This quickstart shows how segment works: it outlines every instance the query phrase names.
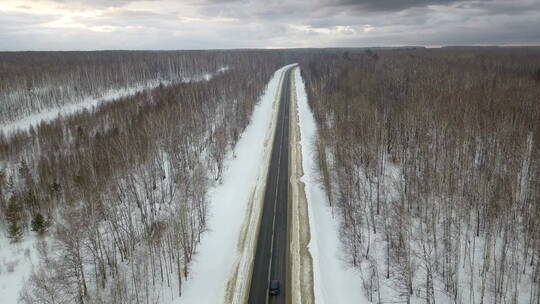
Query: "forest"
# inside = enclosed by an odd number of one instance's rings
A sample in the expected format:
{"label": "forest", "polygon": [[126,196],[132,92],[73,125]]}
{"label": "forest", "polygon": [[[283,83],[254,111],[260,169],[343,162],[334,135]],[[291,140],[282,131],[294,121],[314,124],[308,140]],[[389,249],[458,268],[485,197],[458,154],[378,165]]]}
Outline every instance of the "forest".
{"label": "forest", "polygon": [[366,295],[373,303],[405,302],[436,303],[539,303],[540,299],[540,121],[540,55],[535,48],[464,48],[456,48],[343,51],[301,60],[308,98],[320,131],[316,144],[321,181],[333,210],[340,220],[341,240],[348,263],[360,271]]}
{"label": "forest", "polygon": [[[4,133],[0,139],[0,221],[13,244],[33,235],[38,235],[37,247],[40,255],[40,267],[34,271],[21,295],[22,303],[154,303],[160,299],[159,286],[175,288],[175,296],[181,295],[183,282],[190,274],[190,265],[206,226],[208,211],[206,192],[211,184],[220,182],[225,157],[232,152],[240,134],[249,122],[252,110],[273,72],[284,63],[278,52],[240,51],[236,52],[206,52],[122,53],[24,54],[1,54],[3,64],[2,81],[2,117],[7,118],[48,107],[83,94],[93,94],[110,86],[123,85],[151,79],[158,80],[158,85],[135,94],[38,125],[29,129]],[[191,77],[223,68],[228,67],[205,81],[171,81],[178,77]],[[40,99],[45,100],[35,105],[29,102]],[[67,89],[59,90],[58,82]]]}
{"label": "forest", "polygon": [[[181,295],[211,214],[206,194],[213,185],[220,183],[227,157],[235,157],[235,147],[273,73],[282,66],[298,62],[304,80],[310,107],[317,123],[318,139],[312,143],[317,152],[319,182],[338,223],[344,261],[361,275],[363,292],[371,303],[540,303],[540,54],[537,48],[496,48],[449,47],[437,49],[411,48],[176,51],[38,52],[0,52],[0,125],[7,125],[32,114],[101,97],[105,92],[138,87],[134,93],[22,129],[0,130],[0,229],[13,244],[35,237],[39,260],[20,295],[21,303],[65,304],[158,303]],[[175,291],[162,295],[162,286]]]}
{"label": "forest", "polygon": [[136,87],[149,88],[156,85],[201,79],[221,69],[228,69],[227,64],[233,64],[240,59],[239,53],[212,51],[185,51],[153,52],[131,51],[98,51],[88,52],[0,52],[0,97],[3,102],[0,105],[0,123],[4,123],[52,108],[83,101],[89,98],[96,98],[106,92]]}

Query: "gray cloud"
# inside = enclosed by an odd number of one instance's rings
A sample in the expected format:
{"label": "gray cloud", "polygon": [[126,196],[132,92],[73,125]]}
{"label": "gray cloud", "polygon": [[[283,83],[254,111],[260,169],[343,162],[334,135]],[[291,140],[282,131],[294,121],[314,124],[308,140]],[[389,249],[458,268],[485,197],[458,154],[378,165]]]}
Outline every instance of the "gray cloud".
{"label": "gray cloud", "polygon": [[57,16],[36,16],[32,14],[25,13],[0,14],[0,30],[4,29],[5,30],[14,31],[23,30],[26,28],[39,25],[46,22],[50,22],[59,17]]}
{"label": "gray cloud", "polygon": [[[173,49],[229,48],[260,47],[305,47],[415,45],[540,43],[540,0],[435,0],[152,0],[18,0],[17,6],[10,10],[2,11],[0,5],[0,50],[47,49]],[[29,7],[48,1],[58,4],[58,12],[54,10],[42,13]]]}
{"label": "gray cloud", "polygon": [[458,0],[325,0],[321,1],[321,6],[331,6],[352,8],[363,11],[396,12],[415,7],[424,7],[430,5],[447,5],[459,2]]}
{"label": "gray cloud", "polygon": [[55,2],[67,5],[71,5],[75,4],[88,6],[93,7],[120,7],[125,6],[131,3],[145,1],[150,1],[157,2],[160,0],[52,0]]}
{"label": "gray cloud", "polygon": [[458,6],[461,8],[468,9],[479,9],[483,10],[486,14],[493,15],[520,15],[525,12],[534,11],[540,11],[540,1],[535,0],[533,1],[511,1],[505,2],[483,1],[468,3],[462,3]]}

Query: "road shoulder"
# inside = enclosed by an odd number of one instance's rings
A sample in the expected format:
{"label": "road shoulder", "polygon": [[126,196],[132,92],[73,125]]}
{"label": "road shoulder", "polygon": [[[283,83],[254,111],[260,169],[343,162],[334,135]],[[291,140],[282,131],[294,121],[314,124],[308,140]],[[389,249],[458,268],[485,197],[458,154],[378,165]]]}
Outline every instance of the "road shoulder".
{"label": "road shoulder", "polygon": [[313,260],[308,246],[310,242],[311,238],[307,200],[304,183],[300,180],[304,174],[302,163],[302,148],[300,142],[301,137],[296,89],[296,79],[292,75],[290,115],[290,185],[290,217],[289,236],[290,242],[289,246],[290,254],[289,260],[290,270],[289,290],[291,290],[290,294],[289,303],[301,303],[303,304],[314,303],[313,274]]}
{"label": "road shoulder", "polygon": [[248,302],[249,290],[253,268],[253,263],[258,239],[260,219],[262,214],[267,178],[267,174],[269,168],[277,121],[278,116],[280,91],[282,87],[286,69],[284,66],[281,71],[277,92],[275,92],[272,107],[272,116],[270,125],[266,136],[262,162],[259,171],[255,187],[251,191],[245,212],[244,219],[240,233],[237,246],[237,258],[233,267],[230,278],[227,283],[224,303],[239,304]]}

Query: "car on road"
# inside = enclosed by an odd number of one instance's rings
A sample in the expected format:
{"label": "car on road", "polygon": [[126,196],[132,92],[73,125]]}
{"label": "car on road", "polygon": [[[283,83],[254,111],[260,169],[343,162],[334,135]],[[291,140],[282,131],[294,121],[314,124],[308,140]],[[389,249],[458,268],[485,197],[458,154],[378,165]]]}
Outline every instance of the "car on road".
{"label": "car on road", "polygon": [[271,280],[270,285],[269,291],[270,289],[270,295],[279,295],[280,291],[280,284],[278,280]]}

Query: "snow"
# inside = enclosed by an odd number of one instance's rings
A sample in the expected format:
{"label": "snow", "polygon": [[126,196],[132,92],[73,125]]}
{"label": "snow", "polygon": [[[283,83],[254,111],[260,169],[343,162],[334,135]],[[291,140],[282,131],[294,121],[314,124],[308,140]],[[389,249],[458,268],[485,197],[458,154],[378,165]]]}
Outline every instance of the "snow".
{"label": "snow", "polygon": [[36,238],[33,236],[27,235],[18,243],[12,245],[4,233],[0,233],[0,303],[5,304],[13,304],[17,303],[20,292],[24,286],[24,281],[30,276],[34,263],[37,265],[39,261],[37,251],[34,246]]}
{"label": "snow", "polygon": [[[130,87],[117,89],[112,89],[105,92],[98,98],[87,98],[74,103],[66,104],[62,106],[52,108],[36,113],[31,114],[25,117],[12,122],[6,123],[0,126],[0,133],[9,134],[16,131],[27,131],[31,127],[35,127],[44,122],[49,122],[54,120],[61,116],[67,116],[82,111],[86,109],[90,110],[98,106],[103,103],[109,102],[134,95],[145,90],[155,88],[162,84],[168,85],[174,83],[173,81],[167,81],[153,80],[142,84],[137,84]],[[217,74],[227,71],[230,67],[221,67],[214,74],[206,73],[200,76],[189,78],[183,77],[179,82],[191,82],[208,81]]]}
{"label": "snow", "polygon": [[[235,148],[236,158],[229,152],[223,174],[223,183],[209,190],[210,211],[209,230],[202,238],[198,253],[193,264],[190,278],[185,282],[182,295],[180,299],[182,304],[202,304],[207,303],[214,304],[226,302],[227,283],[232,276],[237,276],[238,280],[246,281],[244,269],[250,269],[244,264],[253,258],[243,256],[240,247],[243,224],[252,214],[257,214],[258,205],[251,207],[247,205],[253,198],[254,189],[259,188],[261,182],[260,175],[266,175],[266,170],[261,170],[269,160],[268,153],[270,145],[265,144],[273,135],[274,104],[277,98],[283,73],[290,66],[286,66],[276,71],[267,86],[264,94],[253,112],[251,122],[245,130]],[[252,225],[248,230],[256,231]],[[257,210],[249,212],[252,207]]]}
{"label": "snow", "polygon": [[302,164],[305,173],[301,179],[304,184],[308,203],[311,238],[309,249],[313,259],[315,303],[338,303],[342,304],[353,303],[369,303],[362,292],[362,282],[360,273],[346,265],[342,256],[341,244],[339,240],[339,222],[333,215],[325,194],[318,181],[317,158],[313,143],[316,139],[317,129],[313,115],[309,107],[304,83],[300,73],[300,69],[296,68],[294,72],[298,105],[300,132],[301,130]]}
{"label": "snow", "polygon": [[[255,248],[241,249],[240,242],[247,243],[244,233],[254,234],[250,238],[256,239],[256,229],[251,228],[258,224],[260,210],[261,205],[253,203],[260,189],[264,190],[277,112],[277,102],[284,72],[289,66],[277,70],[267,85],[265,92],[255,107],[250,123],[242,135],[233,152],[228,153],[226,160],[221,184],[217,184],[209,190],[208,196],[210,211],[208,226],[209,231],[204,234],[193,262],[190,275],[183,285],[180,299],[170,292],[173,288],[165,288],[157,292],[155,300],[160,304],[177,303],[187,304],[194,303],[229,303],[225,298],[231,277],[237,277],[239,281],[234,292],[246,293],[244,281],[248,279],[251,270],[250,265]],[[35,238],[27,237],[19,244],[9,244],[9,240],[4,236],[0,236],[0,303],[15,304],[25,280],[31,273],[34,265],[38,263]],[[13,272],[8,273],[6,265],[16,265]]]}
{"label": "snow", "polygon": [[[405,303],[405,297],[395,275],[396,263],[389,268],[391,275],[388,280],[385,274],[387,270],[386,257],[387,244],[384,233],[372,233],[369,226],[362,227],[359,235],[367,236],[361,241],[369,250],[369,254],[362,254],[361,261],[357,267],[347,266],[339,236],[340,218],[339,214],[333,215],[324,191],[318,182],[320,179],[315,148],[313,144],[316,139],[317,127],[308,103],[304,85],[300,73],[300,69],[296,69],[294,74],[296,83],[304,174],[302,181],[305,185],[306,194],[308,202],[311,239],[309,247],[313,262],[315,303],[369,303],[370,291],[373,303],[377,303],[380,295],[380,303]],[[482,271],[488,271],[485,283],[484,303],[532,303],[531,297],[535,282],[531,281],[534,269],[533,265],[523,262],[521,255],[526,254],[519,249],[507,251],[506,261],[502,259],[505,241],[504,231],[490,237],[482,235],[476,236],[474,230],[469,227],[456,225],[452,226],[450,247],[460,252],[452,256],[450,263],[458,285],[455,296],[446,291],[444,277],[434,265],[444,259],[443,247],[433,248],[433,244],[428,241],[431,236],[427,234],[426,223],[417,217],[408,215],[407,229],[404,233],[411,258],[413,292],[409,300],[411,304],[426,303],[425,295],[427,271],[428,267],[433,271],[433,296],[436,303],[480,303],[483,282]],[[400,167],[386,158],[381,186],[381,200],[390,206],[389,212],[398,212],[392,208],[399,199],[399,187],[404,184],[404,178]],[[531,141],[529,136],[526,152],[528,156],[524,161],[517,182],[523,188],[527,187],[524,176],[528,175]],[[504,294],[496,297],[494,277],[499,281],[504,270]],[[506,242],[507,247],[518,246],[520,235],[508,231],[509,236]],[[461,199],[457,197],[429,197],[433,206],[446,205],[444,200]],[[443,239],[444,221],[436,220],[437,238]],[[370,181],[361,177],[359,187],[370,188]],[[357,168],[359,176],[365,176],[362,168]],[[367,199],[376,200],[376,193],[372,192],[372,197]],[[505,267],[499,266],[500,261],[505,261]],[[459,214],[450,215],[458,220]],[[517,198],[522,199],[522,191]],[[383,222],[378,218],[379,226]],[[370,282],[375,285],[370,289]],[[385,227],[378,227],[381,231]]]}
{"label": "snow", "polygon": [[139,85],[128,88],[113,90],[111,90],[106,93],[100,98],[89,98],[77,103],[69,104],[59,107],[51,108],[41,112],[32,114],[21,119],[3,125],[0,130],[7,134],[16,131],[25,131],[38,125],[43,122],[50,122],[61,116],[67,116],[86,109],[91,109],[103,103],[112,101],[124,97],[131,96],[146,89],[151,87],[150,85],[142,86],[144,85]]}

